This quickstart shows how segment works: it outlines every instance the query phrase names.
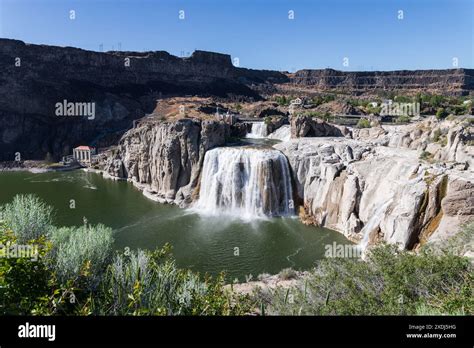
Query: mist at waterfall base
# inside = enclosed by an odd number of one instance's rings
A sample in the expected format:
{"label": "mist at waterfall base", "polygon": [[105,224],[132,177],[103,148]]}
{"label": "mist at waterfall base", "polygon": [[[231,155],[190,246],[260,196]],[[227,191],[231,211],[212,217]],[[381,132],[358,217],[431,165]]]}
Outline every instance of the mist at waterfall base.
{"label": "mist at waterfall base", "polygon": [[[56,172],[37,174],[25,172],[10,172],[0,173],[0,204],[10,202],[16,194],[34,193],[55,209],[54,224],[60,226],[82,225],[85,216],[91,224],[102,223],[113,228],[116,250],[122,250],[126,247],[133,249],[139,248],[151,250],[168,242],[173,246],[173,254],[179,267],[191,269],[202,273],[217,274],[225,270],[229,281],[237,277],[241,281],[251,274],[255,277],[262,272],[277,273],[283,268],[308,269],[312,267],[315,261],[324,257],[324,245],[348,242],[339,232],[303,225],[296,217],[284,218],[258,219],[246,222],[239,219],[231,219],[226,215],[210,217],[171,205],[159,204],[148,199],[130,183],[103,179],[99,174],[76,171],[62,173]],[[75,209],[70,209],[70,199],[75,200]]]}

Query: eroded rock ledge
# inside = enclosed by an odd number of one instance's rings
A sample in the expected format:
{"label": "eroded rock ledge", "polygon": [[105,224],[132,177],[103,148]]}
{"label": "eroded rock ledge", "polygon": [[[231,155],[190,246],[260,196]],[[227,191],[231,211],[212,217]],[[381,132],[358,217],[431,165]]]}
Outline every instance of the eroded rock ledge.
{"label": "eroded rock ledge", "polygon": [[192,200],[192,195],[199,182],[199,177],[205,152],[209,149],[224,144],[229,131],[228,126],[224,123],[212,121],[201,121],[193,119],[182,119],[175,122],[160,122],[152,124],[148,124],[129,130],[122,138],[118,146],[105,161],[105,172],[114,178],[126,179],[132,182],[142,190],[146,196],[162,203],[173,203],[183,206],[189,204]]}
{"label": "eroded rock ledge", "polygon": [[[300,138],[274,145],[288,157],[292,170],[298,196],[303,205],[301,213],[303,222],[327,227],[344,233],[348,238],[366,245],[382,240],[408,249],[432,239],[442,239],[458,230],[459,225],[474,218],[474,176],[472,171],[473,147],[469,142],[472,136],[472,128],[467,124],[429,120],[414,125],[362,130],[353,130],[353,139],[338,137]],[[419,160],[422,153],[427,160]],[[428,149],[433,152],[426,155]]]}

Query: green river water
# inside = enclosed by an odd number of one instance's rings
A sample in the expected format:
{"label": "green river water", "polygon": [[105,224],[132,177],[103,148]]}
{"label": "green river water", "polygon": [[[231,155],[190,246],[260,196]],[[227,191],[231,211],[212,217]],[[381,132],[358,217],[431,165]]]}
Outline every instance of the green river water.
{"label": "green river water", "polygon": [[[170,242],[178,266],[213,275],[224,270],[229,278],[244,280],[246,275],[252,274],[254,278],[259,274],[265,272],[273,274],[284,268],[305,269],[311,268],[315,261],[323,257],[325,244],[349,242],[340,234],[330,230],[303,225],[297,218],[276,218],[246,222],[237,219],[206,217],[172,205],[159,204],[147,199],[136,189],[130,183],[103,179],[101,175],[82,171],[52,172],[37,174],[26,172],[8,172],[0,173],[0,205],[9,202],[18,193],[34,193],[55,208],[55,225],[81,225],[85,216],[91,224],[102,223],[113,228],[116,248],[121,249],[127,247],[153,249]],[[75,201],[75,209],[70,208],[70,199]],[[238,248],[239,255],[235,256],[235,248]]]}

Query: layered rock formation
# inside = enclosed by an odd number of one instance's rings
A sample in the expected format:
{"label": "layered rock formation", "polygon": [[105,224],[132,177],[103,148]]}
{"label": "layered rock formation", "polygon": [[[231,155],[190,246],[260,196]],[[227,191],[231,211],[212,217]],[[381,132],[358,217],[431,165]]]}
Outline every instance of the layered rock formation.
{"label": "layered rock formation", "polygon": [[[474,90],[474,71],[466,69],[383,72],[342,72],[328,69],[322,70],[304,70],[289,74],[273,71],[244,69],[232,66],[230,55],[199,51],[186,58],[179,58],[162,51],[150,52],[93,52],[75,48],[25,44],[17,40],[0,39],[0,91],[2,95],[0,102],[0,161],[12,161],[18,151],[24,160],[42,160],[49,154],[55,159],[70,154],[73,147],[82,144],[104,147],[110,145],[126,131],[132,127],[133,121],[155,110],[157,97],[196,95],[255,101],[290,87],[299,91],[343,90],[353,94],[383,90],[402,90],[433,92],[443,94],[465,94]],[[66,117],[56,115],[56,104],[64,102],[94,104],[95,114],[93,118],[78,115]],[[255,109],[256,116],[283,115],[287,112],[275,106],[268,109]]]}
{"label": "layered rock formation", "polygon": [[227,124],[218,122],[183,119],[175,122],[162,122],[147,124],[129,131],[123,136],[118,146],[104,164],[105,172],[114,178],[126,179],[131,181],[144,191],[146,196],[163,203],[173,203],[183,206],[190,203],[195,189],[199,183],[199,178],[205,153],[209,149],[224,144],[229,131]]}
{"label": "layered rock formation", "polygon": [[319,70],[301,70],[289,75],[292,84],[320,90],[328,90],[335,89],[352,93],[361,93],[388,90],[411,91],[428,91],[441,94],[450,93],[456,95],[468,95],[474,88],[474,69],[468,69],[424,70],[412,71],[403,70],[399,71],[386,71],[344,72],[331,69],[323,69]]}
{"label": "layered rock formation", "polygon": [[[106,146],[112,144],[104,140],[112,133],[121,134],[132,126],[132,121],[153,111],[158,97],[172,95],[238,96],[256,100],[262,97],[248,86],[255,84],[285,82],[288,77],[278,72],[234,68],[229,55],[198,51],[188,58],[179,58],[162,51],[152,52],[93,52],[75,48],[25,44],[21,41],[0,39],[0,92],[2,96],[0,103],[0,161],[13,160],[16,152],[20,152],[23,159],[44,159],[48,152],[56,158],[71,154],[73,147],[82,144]],[[65,101],[76,103],[94,103],[95,113],[93,118],[78,116],[56,116],[56,103]]]}
{"label": "layered rock formation", "polygon": [[[438,135],[437,127],[444,127],[448,124],[429,121],[416,125],[393,127],[389,130],[383,129],[354,130],[354,139],[327,137],[294,139],[274,146],[288,157],[297,189],[297,193],[305,208],[301,215],[304,221],[341,231],[350,239],[360,242],[364,247],[380,240],[398,244],[404,248],[412,248],[418,243],[423,243],[434,238],[442,239],[448,235],[457,232],[460,225],[474,218],[474,177],[471,164],[473,147],[468,141],[471,128],[465,124],[449,124],[450,129],[447,133],[447,143],[434,154],[440,160],[420,161],[420,154],[433,143],[428,136],[434,131]],[[413,128],[425,130],[424,136],[414,139]]]}
{"label": "layered rock formation", "polygon": [[309,116],[301,115],[296,116],[292,116],[290,120],[291,134],[291,138],[314,137],[350,136],[350,131],[347,127],[331,124],[317,118]]}
{"label": "layered rock formation", "polygon": [[388,126],[363,129],[355,129],[353,132],[353,138],[365,141],[371,141],[377,144],[392,147],[406,148],[415,150],[424,151],[427,158],[437,161],[451,162],[456,163],[464,163],[472,169],[474,166],[474,148],[471,143],[474,139],[474,128],[468,120],[452,121],[447,120],[440,122],[433,118],[430,118],[424,121],[404,126]]}

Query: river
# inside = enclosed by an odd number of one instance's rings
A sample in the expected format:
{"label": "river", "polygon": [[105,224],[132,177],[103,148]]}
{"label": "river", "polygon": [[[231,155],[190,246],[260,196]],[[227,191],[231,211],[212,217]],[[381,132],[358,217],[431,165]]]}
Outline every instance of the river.
{"label": "river", "polygon": [[[203,215],[187,209],[182,209],[172,205],[159,204],[149,200],[130,183],[103,179],[101,175],[78,170],[70,172],[52,172],[37,174],[26,172],[8,172],[0,173],[0,205],[9,202],[18,193],[34,193],[55,208],[55,225],[81,225],[85,216],[91,224],[102,223],[113,228],[115,237],[115,248],[120,249],[128,247],[132,249],[138,248],[153,249],[170,242],[178,266],[213,275],[225,270],[229,280],[237,278],[242,281],[251,274],[254,278],[261,273],[278,273],[281,269],[289,267],[302,270],[310,268],[316,261],[324,256],[324,246],[333,242],[348,243],[344,236],[331,230],[302,225],[296,217],[279,217],[249,221],[227,216],[213,216]],[[71,199],[75,201],[75,209],[70,208]]]}

